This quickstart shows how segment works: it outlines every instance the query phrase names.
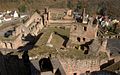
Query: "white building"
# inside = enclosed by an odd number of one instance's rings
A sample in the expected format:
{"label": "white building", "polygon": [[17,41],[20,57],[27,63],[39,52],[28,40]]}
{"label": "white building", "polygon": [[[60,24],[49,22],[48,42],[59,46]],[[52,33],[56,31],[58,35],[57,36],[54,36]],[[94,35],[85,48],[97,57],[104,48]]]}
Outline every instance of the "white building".
{"label": "white building", "polygon": [[14,18],[18,18],[19,16],[16,10],[13,15]]}

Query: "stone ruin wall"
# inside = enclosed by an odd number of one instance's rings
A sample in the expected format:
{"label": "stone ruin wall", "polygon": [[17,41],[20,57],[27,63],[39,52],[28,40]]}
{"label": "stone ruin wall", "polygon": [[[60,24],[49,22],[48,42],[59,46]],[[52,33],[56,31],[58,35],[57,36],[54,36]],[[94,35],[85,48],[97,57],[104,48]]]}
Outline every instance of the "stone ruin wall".
{"label": "stone ruin wall", "polygon": [[13,49],[17,49],[19,47],[23,45],[21,37],[22,37],[22,34],[19,34],[17,38],[12,42],[13,44]]}
{"label": "stone ruin wall", "polygon": [[[72,10],[65,9],[67,10],[63,9],[49,9],[49,24],[68,24],[75,23],[75,20],[73,20],[73,17],[69,17],[71,15],[72,16]],[[55,16],[59,16],[59,19],[54,20],[52,17],[53,17],[53,13]],[[64,19],[64,17],[66,17],[67,15],[68,19]],[[61,15],[61,19],[60,16],[59,15]],[[66,11],[66,15],[65,13]]]}
{"label": "stone ruin wall", "polygon": [[5,48],[12,49],[12,42],[4,41],[0,41],[0,48]]}
{"label": "stone ruin wall", "polygon": [[84,73],[87,71],[96,71],[100,70],[100,65],[102,65],[102,64],[107,62],[107,60],[104,60],[106,59],[100,61],[99,59],[90,59],[78,60],[66,58],[65,59],[61,58],[59,60],[62,66],[66,73],[66,75],[74,75],[72,74],[77,73],[77,75]]}
{"label": "stone ruin wall", "polygon": [[76,21],[74,20],[50,20],[50,23],[57,23],[55,24],[59,23],[58,24],[60,23],[65,24],[74,23]]}
{"label": "stone ruin wall", "polygon": [[[16,49],[21,46],[23,45],[22,36],[22,34],[25,34],[21,31],[22,27],[22,24],[13,28],[16,30],[12,33],[13,38],[14,37],[16,38],[14,39],[9,41],[5,40],[7,41],[1,41],[0,39],[0,48],[14,49]],[[30,32],[36,35],[38,35],[39,30],[41,30],[44,26],[43,25],[41,16],[37,13],[36,13],[31,16],[31,17],[24,25],[29,27],[30,29],[29,25],[33,22],[39,22],[37,21],[41,22],[37,24],[33,26],[33,25],[31,26],[35,28]],[[27,29],[26,28],[26,30],[27,30]]]}
{"label": "stone ruin wall", "polygon": [[37,24],[36,24],[30,28],[33,28],[30,30],[30,34],[34,36],[37,36],[39,31],[43,29],[41,28],[45,27],[39,23]]}
{"label": "stone ruin wall", "polygon": [[[86,26],[82,26],[74,25],[75,26],[71,26],[70,33],[70,37],[71,43],[78,44],[83,44],[92,40],[93,38],[94,40],[97,36],[96,37],[97,33],[97,26],[95,27],[93,27],[89,25],[86,27],[86,31],[84,31],[84,27]],[[79,41],[78,39],[79,37]]]}
{"label": "stone ruin wall", "polygon": [[37,21],[37,19],[41,19],[41,17],[36,11],[29,19],[25,24],[26,28],[27,27],[33,22]]}
{"label": "stone ruin wall", "polygon": [[15,40],[11,41],[0,41],[0,48],[15,49],[16,49],[21,46],[22,46],[22,39],[21,41],[22,34],[21,34],[17,36]]}
{"label": "stone ruin wall", "polygon": [[13,36],[16,36],[22,33],[21,31],[22,27],[22,24],[21,24],[17,27],[15,27],[15,33],[14,31]]}

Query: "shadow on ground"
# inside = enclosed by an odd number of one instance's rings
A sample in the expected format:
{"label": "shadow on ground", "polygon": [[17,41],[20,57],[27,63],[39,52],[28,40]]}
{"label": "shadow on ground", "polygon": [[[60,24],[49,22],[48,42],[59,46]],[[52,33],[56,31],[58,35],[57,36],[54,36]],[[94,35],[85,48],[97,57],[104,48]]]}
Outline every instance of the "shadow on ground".
{"label": "shadow on ground", "polygon": [[24,46],[19,47],[18,49],[21,51],[27,51],[37,47],[39,46],[35,46],[35,44],[39,39],[42,35],[44,33],[41,33],[37,36],[33,36],[30,34],[29,34],[26,36],[24,41],[28,41],[28,43]]}
{"label": "shadow on ground", "polygon": [[11,54],[4,55],[0,54],[0,75],[39,75],[40,74],[40,70],[39,72],[30,61],[29,58],[27,50],[26,52],[25,50],[22,56],[22,59],[21,59],[16,55],[9,55]]}
{"label": "shadow on ground", "polygon": [[69,39],[67,36],[59,34],[60,33],[55,32],[54,33],[58,35],[64,39],[63,46],[66,47],[66,45]]}

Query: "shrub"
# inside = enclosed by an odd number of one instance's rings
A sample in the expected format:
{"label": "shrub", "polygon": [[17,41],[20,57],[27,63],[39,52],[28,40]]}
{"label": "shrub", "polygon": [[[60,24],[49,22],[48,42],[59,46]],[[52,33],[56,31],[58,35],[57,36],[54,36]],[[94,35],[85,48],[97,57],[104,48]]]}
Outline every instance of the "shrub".
{"label": "shrub", "polygon": [[26,12],[27,8],[25,5],[20,5],[18,9],[20,12]]}

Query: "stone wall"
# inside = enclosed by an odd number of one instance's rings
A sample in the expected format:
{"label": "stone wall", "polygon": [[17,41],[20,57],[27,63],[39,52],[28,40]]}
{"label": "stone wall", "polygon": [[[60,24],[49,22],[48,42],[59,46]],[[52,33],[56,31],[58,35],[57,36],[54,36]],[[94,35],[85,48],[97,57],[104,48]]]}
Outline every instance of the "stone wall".
{"label": "stone wall", "polygon": [[13,49],[17,49],[19,47],[23,45],[22,42],[22,34],[19,34],[15,40],[13,41],[12,42]]}
{"label": "stone wall", "polygon": [[40,17],[40,13],[39,15],[36,11],[30,18],[24,25],[25,25],[26,29],[24,29],[24,31],[25,35],[29,34],[29,33],[34,36],[34,35],[37,36],[39,31],[44,27],[43,24],[43,20],[41,16]]}
{"label": "stone wall", "polygon": [[97,36],[98,25],[93,25],[87,24],[89,25],[79,24],[80,25],[75,24],[71,26],[70,33],[70,37],[69,38],[72,44],[83,44],[92,40],[93,38],[94,40]]}
{"label": "stone wall", "polygon": [[5,42],[0,41],[0,48],[6,48]]}
{"label": "stone wall", "polygon": [[101,45],[99,49],[98,53],[101,52],[105,52],[110,60],[111,57],[110,55],[110,51],[107,47],[107,43],[108,44],[107,40],[104,40]]}
{"label": "stone wall", "polygon": [[42,22],[42,18],[36,11],[25,24],[26,28],[27,27],[30,25],[31,25],[32,22],[36,22],[37,20],[41,20]]}
{"label": "stone wall", "polygon": [[39,23],[38,24],[36,23],[30,31],[30,34],[34,36],[37,36],[39,31],[43,29],[41,28],[45,27]]}
{"label": "stone wall", "polygon": [[14,26],[15,31],[13,36],[16,36],[22,33],[21,31],[22,27],[22,22],[19,26],[15,27]]}
{"label": "stone wall", "polygon": [[107,60],[101,60],[101,61],[98,59],[90,59],[78,60],[66,58],[59,58],[59,60],[66,73],[66,75],[74,75],[72,74],[77,73],[77,75],[79,75],[86,72],[87,71],[96,71],[100,70],[100,65],[107,62]]}
{"label": "stone wall", "polygon": [[63,24],[66,23],[74,23],[76,21],[74,20],[50,20],[50,23],[54,23],[58,24],[63,23]]}
{"label": "stone wall", "polygon": [[40,15],[40,13],[39,15],[36,11],[25,24],[21,23],[17,25],[14,27],[13,26],[13,31],[11,37],[13,37],[8,40],[2,41],[0,41],[0,48],[15,49],[16,49],[21,46],[23,46],[22,36],[23,37],[24,37],[28,35],[29,34],[34,35],[32,36],[37,36],[39,31],[45,26],[43,26],[42,17]]}
{"label": "stone wall", "polygon": [[16,36],[16,38],[14,37],[16,39],[9,41],[0,41],[0,48],[15,49],[16,49],[21,46],[22,46],[22,38],[21,40],[22,34],[18,34],[20,35]]}

